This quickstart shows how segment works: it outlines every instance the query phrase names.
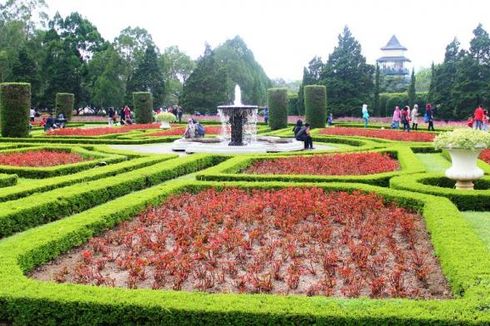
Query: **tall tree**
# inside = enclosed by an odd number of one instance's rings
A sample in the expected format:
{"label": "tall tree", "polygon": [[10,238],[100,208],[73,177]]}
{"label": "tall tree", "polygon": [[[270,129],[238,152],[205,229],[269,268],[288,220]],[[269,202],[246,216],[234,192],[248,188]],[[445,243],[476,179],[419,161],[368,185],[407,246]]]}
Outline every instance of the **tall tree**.
{"label": "tall tree", "polygon": [[91,62],[97,61],[100,65],[93,69],[101,69],[101,73],[98,73],[93,86],[91,95],[93,103],[98,107],[105,108],[113,106],[114,107],[120,107],[124,104],[124,100],[126,87],[124,63],[122,59],[116,51],[111,46],[106,50],[99,54],[100,59],[95,57]]}
{"label": "tall tree", "polygon": [[413,68],[411,74],[411,78],[410,85],[408,91],[408,98],[410,107],[412,107],[416,102],[416,89],[415,91],[416,79],[414,70]]}
{"label": "tall tree", "polygon": [[195,66],[195,62],[187,55],[179,50],[178,46],[172,46],[165,49],[163,54],[159,59],[159,63],[165,78],[165,104],[168,105],[178,104],[178,100],[182,93],[183,84],[188,78],[192,72]]}
{"label": "tall tree", "polygon": [[322,75],[324,68],[324,64],[320,57],[316,56],[309,61],[308,66],[304,68],[303,73],[303,79],[298,92],[298,113],[303,116],[305,111],[304,104],[304,86],[309,85],[320,84],[321,82]]}
{"label": "tall tree", "polygon": [[379,98],[380,100],[380,70],[378,62],[377,64],[376,62],[375,71],[374,93],[373,105],[373,109],[375,113],[375,115],[380,116],[384,115],[387,113],[385,112],[381,112],[380,103]]}
{"label": "tall tree", "polygon": [[132,92],[147,91],[151,93],[153,97],[153,101],[156,105],[160,105],[163,103],[165,91],[164,84],[164,77],[159,65],[157,57],[157,53],[154,47],[151,44],[146,50],[143,59],[139,64],[134,74],[128,83],[128,92]]}
{"label": "tall tree", "polygon": [[327,87],[327,96],[328,108],[334,115],[341,116],[359,114],[359,109],[363,103],[368,101],[371,96],[373,88],[373,77],[374,67],[366,63],[366,59],[361,52],[361,45],[352,35],[347,25],[343,32],[338,38],[338,44],[328,58],[323,75],[324,82]]}

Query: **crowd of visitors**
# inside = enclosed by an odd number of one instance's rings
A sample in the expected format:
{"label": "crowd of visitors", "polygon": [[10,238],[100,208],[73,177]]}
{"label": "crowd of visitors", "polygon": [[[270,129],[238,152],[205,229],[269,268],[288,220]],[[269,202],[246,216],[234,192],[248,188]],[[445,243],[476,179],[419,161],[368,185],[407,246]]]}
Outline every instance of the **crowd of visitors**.
{"label": "crowd of visitors", "polygon": [[[410,130],[418,130],[418,124],[419,108],[417,104],[415,104],[412,109],[408,105],[400,109],[399,105],[395,107],[392,118],[391,129],[398,129],[402,126],[403,131],[410,132]],[[432,108],[431,104],[426,104],[424,116],[424,122],[428,124],[428,131],[434,131],[434,112]]]}

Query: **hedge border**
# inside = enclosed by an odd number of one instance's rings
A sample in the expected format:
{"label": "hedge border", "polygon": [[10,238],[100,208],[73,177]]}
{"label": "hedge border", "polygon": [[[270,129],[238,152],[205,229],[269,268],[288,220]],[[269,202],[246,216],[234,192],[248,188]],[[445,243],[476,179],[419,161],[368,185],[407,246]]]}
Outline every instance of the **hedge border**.
{"label": "hedge border", "polygon": [[150,186],[161,183],[167,180],[203,169],[225,160],[224,156],[202,154],[161,162],[151,166],[97,180],[86,182],[82,184],[76,184],[32,195],[28,197],[0,203],[0,238],[39,225],[85,210],[131,192],[143,189]]}
{"label": "hedge border", "polygon": [[[485,245],[472,230],[452,203],[444,198],[360,184],[331,183],[325,184],[289,184],[276,182],[264,183],[230,183],[226,185],[210,182],[181,182],[163,184],[125,196],[71,217],[24,232],[0,242],[0,317],[21,324],[39,323],[48,324],[139,324],[148,323],[171,324],[274,324],[278,323],[299,324],[429,324],[454,324],[490,322],[490,315],[487,311],[490,304],[490,254]],[[373,191],[400,205],[417,209],[422,212],[436,253],[440,259],[441,266],[453,289],[456,299],[447,300],[371,299],[364,298],[346,299],[319,297],[236,294],[208,294],[196,292],[156,291],[145,289],[132,290],[36,281],[27,278],[24,273],[70,249],[85,242],[97,233],[112,227],[120,221],[129,219],[148,205],[160,202],[173,193],[188,190],[196,191],[209,187],[221,188],[234,186],[251,188],[320,187],[328,191]]]}
{"label": "hedge border", "polygon": [[[396,146],[380,149],[367,151],[365,152],[374,152],[389,153],[395,156],[400,165],[400,170],[382,173],[366,175],[352,175],[332,176],[310,175],[290,175],[286,174],[282,175],[268,175],[248,174],[240,173],[239,171],[249,166],[255,161],[287,157],[283,155],[259,155],[235,157],[216,166],[207,169],[195,175],[198,180],[217,181],[278,181],[301,182],[355,182],[364,183],[386,187],[389,185],[389,180],[394,176],[424,172],[425,168],[408,147]],[[338,154],[330,152],[325,155],[333,155]],[[356,153],[361,152],[365,151],[356,151]]]}
{"label": "hedge border", "polygon": [[16,175],[2,174],[0,174],[0,188],[12,186],[16,184],[18,179],[18,176]]}

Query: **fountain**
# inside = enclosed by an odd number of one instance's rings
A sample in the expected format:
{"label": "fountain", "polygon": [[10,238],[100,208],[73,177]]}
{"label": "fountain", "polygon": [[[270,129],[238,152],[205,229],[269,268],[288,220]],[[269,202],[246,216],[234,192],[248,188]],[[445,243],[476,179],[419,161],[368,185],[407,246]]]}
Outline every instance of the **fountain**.
{"label": "fountain", "polygon": [[239,85],[235,85],[235,96],[233,104],[218,106],[218,114],[221,120],[221,138],[180,139],[174,142],[172,148],[175,151],[186,151],[186,153],[196,153],[200,152],[209,153],[222,153],[226,154],[247,153],[256,153],[277,152],[303,150],[304,143],[293,139],[286,139],[278,137],[257,137],[258,106],[254,105],[241,104],[241,91]]}

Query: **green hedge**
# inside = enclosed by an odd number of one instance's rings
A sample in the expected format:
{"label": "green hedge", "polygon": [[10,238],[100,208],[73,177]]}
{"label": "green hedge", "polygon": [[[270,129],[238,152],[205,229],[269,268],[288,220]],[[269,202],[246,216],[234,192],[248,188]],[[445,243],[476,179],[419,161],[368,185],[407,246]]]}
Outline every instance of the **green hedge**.
{"label": "green hedge", "polygon": [[[214,324],[260,325],[287,324],[307,325],[312,324],[333,325],[357,324],[368,325],[391,324],[417,325],[422,324],[478,324],[490,323],[488,308],[490,304],[489,286],[490,254],[485,245],[470,228],[454,205],[444,198],[357,184],[346,184],[232,183],[225,185],[221,183],[177,183],[163,184],[122,197],[69,218],[51,223],[4,240],[0,244],[0,320],[8,320],[16,324],[70,324],[83,325],[106,324],[169,324],[173,325]],[[135,290],[37,281],[30,280],[25,276],[30,270],[87,241],[96,234],[113,227],[121,221],[130,219],[149,204],[159,203],[172,194],[187,190],[197,191],[209,187],[223,188],[228,186],[255,188],[309,187],[318,185],[327,191],[354,191],[377,192],[388,200],[422,212],[443,271],[451,285],[456,299],[449,300],[371,299],[366,298],[348,299],[317,296],[309,297],[296,295],[238,294],[210,294],[195,292],[140,289]]]}
{"label": "green hedge", "polygon": [[[399,106],[401,108],[409,104],[408,92],[403,92],[401,93],[381,93],[380,96],[379,107],[376,111],[376,115],[381,116],[392,116],[395,106]],[[428,92],[417,92],[415,101],[419,107],[419,113],[422,117],[424,112],[426,103],[428,103]]]}
{"label": "green hedge", "polygon": [[[176,155],[154,155],[152,156],[132,159],[120,163],[116,163],[87,170],[69,175],[55,177],[39,180],[30,180],[21,184],[11,187],[0,189],[0,202],[18,199],[37,193],[43,192],[71,185],[118,175],[122,174],[126,172],[142,168],[148,167],[157,163],[177,157]],[[9,175],[13,178],[17,175]]]}
{"label": "green hedge", "polygon": [[149,123],[153,122],[153,101],[152,96],[150,92],[133,92],[133,102],[135,118],[137,123]]}
{"label": "green hedge", "polygon": [[55,117],[62,113],[68,121],[71,120],[74,108],[74,94],[70,93],[58,93],[56,94],[55,103]]}
{"label": "green hedge", "polygon": [[275,130],[287,127],[288,105],[288,96],[286,88],[270,88],[267,92],[268,96],[269,116],[269,125],[271,130]]}
{"label": "green hedge", "polygon": [[29,83],[2,83],[0,86],[0,117],[1,133],[2,137],[12,137],[16,138],[27,137],[29,136],[29,115],[31,104],[31,87]]}
{"label": "green hedge", "polygon": [[0,174],[0,188],[4,187],[8,187],[16,184],[18,179],[17,175]]}
{"label": "green hedge", "polygon": [[327,97],[326,91],[326,87],[322,85],[308,85],[304,87],[305,121],[311,124],[311,128],[324,128],[326,123]]}
{"label": "green hedge", "polygon": [[[241,172],[256,161],[265,160],[290,156],[279,155],[269,156],[260,155],[241,157],[235,157],[216,166],[207,169],[195,175],[198,180],[219,181],[278,181],[301,182],[354,182],[365,183],[385,187],[389,185],[390,178],[399,175],[418,173],[425,171],[425,167],[418,160],[409,148],[400,146],[387,149],[376,150],[371,152],[377,152],[388,153],[398,159],[400,166],[400,170],[389,172],[367,175],[344,175],[340,176],[332,175],[318,175],[268,174],[246,174]],[[330,156],[335,154],[326,154]]]}
{"label": "green hedge", "polygon": [[211,166],[225,159],[221,156],[203,155],[194,155],[185,158],[162,162],[143,169],[135,170],[99,180],[90,181],[36,194],[16,200],[0,203],[0,237],[4,237],[16,232],[20,231],[90,208],[131,192],[186,174]]}

